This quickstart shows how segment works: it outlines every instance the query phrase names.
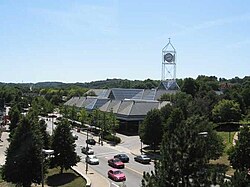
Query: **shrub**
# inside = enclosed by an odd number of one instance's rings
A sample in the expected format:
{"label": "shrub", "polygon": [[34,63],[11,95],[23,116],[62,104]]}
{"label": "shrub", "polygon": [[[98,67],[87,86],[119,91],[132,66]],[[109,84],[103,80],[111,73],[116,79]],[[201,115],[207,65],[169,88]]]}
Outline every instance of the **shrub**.
{"label": "shrub", "polygon": [[116,136],[111,134],[108,134],[103,137],[103,138],[108,141],[113,142],[116,144],[120,143],[121,141],[121,139],[120,138]]}

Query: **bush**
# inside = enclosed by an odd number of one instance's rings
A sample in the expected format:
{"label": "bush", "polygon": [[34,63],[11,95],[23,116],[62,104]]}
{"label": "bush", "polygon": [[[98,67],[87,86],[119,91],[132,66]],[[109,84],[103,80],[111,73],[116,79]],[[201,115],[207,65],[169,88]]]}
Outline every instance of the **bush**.
{"label": "bush", "polygon": [[120,138],[116,136],[111,134],[108,134],[103,137],[103,138],[108,141],[113,142],[116,144],[120,143],[121,141],[121,139]]}

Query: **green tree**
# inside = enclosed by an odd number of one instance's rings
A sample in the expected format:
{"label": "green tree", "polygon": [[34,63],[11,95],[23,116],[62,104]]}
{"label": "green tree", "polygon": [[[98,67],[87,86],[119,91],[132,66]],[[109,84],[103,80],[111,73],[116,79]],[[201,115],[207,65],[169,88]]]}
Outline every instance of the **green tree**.
{"label": "green tree", "polygon": [[250,179],[249,175],[247,171],[235,171],[233,177],[232,175],[231,181],[226,183],[227,184],[229,185],[227,186],[234,187],[246,187],[250,186]]}
{"label": "green tree", "polygon": [[241,112],[239,104],[234,101],[230,100],[227,100],[223,99],[216,105],[214,107],[212,111],[212,113],[213,117],[216,122],[235,122],[240,120],[241,118]]}
{"label": "green tree", "polygon": [[81,123],[83,127],[84,125],[88,120],[88,114],[86,110],[85,109],[81,109],[78,113],[77,116],[78,114],[78,119]]}
{"label": "green tree", "polygon": [[[204,118],[197,116],[190,117],[186,121],[181,109],[177,108],[172,111],[168,120],[167,124],[161,145],[160,152],[161,157],[159,161],[155,162],[155,167],[154,172],[148,173],[144,173],[143,181],[142,182],[142,186],[146,187],[153,186],[157,187],[170,186],[191,186],[189,178],[192,178],[195,185],[199,186],[204,183],[204,179],[201,180],[199,173],[207,168],[208,161],[213,158],[215,158],[212,153],[217,153],[216,156],[217,157],[221,155],[223,151],[222,140],[218,138],[214,137],[215,133],[212,129],[212,127]],[[216,151],[210,149],[216,149]]]}
{"label": "green tree", "polygon": [[141,141],[145,144],[149,145],[154,148],[154,152],[156,148],[159,145],[162,140],[163,130],[162,117],[161,119],[160,111],[156,109],[155,109],[148,112],[143,122],[140,124],[139,129],[139,134]]}
{"label": "green tree", "polygon": [[19,121],[21,117],[21,114],[17,106],[14,106],[10,111],[9,115],[10,117],[11,123],[9,129],[10,127],[10,131],[11,131],[16,128]]}
{"label": "green tree", "polygon": [[7,149],[5,165],[3,167],[3,179],[7,181],[7,182],[11,182],[15,184],[25,186],[29,186],[33,183],[41,183],[41,167],[42,157],[41,152],[43,144],[40,132],[38,129],[37,124],[32,123],[28,118],[23,117],[20,122],[14,133],[9,146]]}
{"label": "green tree", "polygon": [[45,121],[44,120],[40,120],[38,125],[40,132],[42,136],[43,144],[43,148],[46,149],[50,149],[51,145],[51,137],[47,131],[46,128],[47,130],[47,125]]}
{"label": "green tree", "polygon": [[247,171],[250,167],[250,128],[246,125],[241,128],[239,133],[238,136],[238,141],[237,141],[235,146],[230,150],[229,157],[230,162],[232,165],[234,169],[241,171]]}
{"label": "green tree", "polygon": [[182,91],[188,94],[192,95],[192,97],[194,97],[198,90],[198,85],[194,79],[190,78],[185,78],[183,82],[183,84],[181,88]]}
{"label": "green tree", "polygon": [[189,94],[187,94],[183,92],[179,92],[177,93],[171,98],[172,106],[176,108],[180,108],[181,109],[183,114],[186,120],[186,118],[191,114],[189,113],[190,103],[191,103],[193,99],[191,95]]}
{"label": "green tree", "polygon": [[75,141],[70,130],[70,125],[68,120],[64,119],[57,126],[52,137],[52,143],[51,147],[54,151],[54,156],[52,159],[52,163],[51,161],[52,166],[58,166],[61,168],[61,172],[62,174],[64,169],[70,169],[70,167],[76,165],[76,164],[80,159],[77,155],[75,151],[75,147],[76,147]]}

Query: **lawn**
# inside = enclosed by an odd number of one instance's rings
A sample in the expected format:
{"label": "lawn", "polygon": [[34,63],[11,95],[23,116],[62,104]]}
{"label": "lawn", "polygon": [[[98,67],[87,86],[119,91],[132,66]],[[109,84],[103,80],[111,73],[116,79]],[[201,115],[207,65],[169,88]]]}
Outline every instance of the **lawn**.
{"label": "lawn", "polygon": [[[86,182],[85,179],[84,179],[72,170],[71,169],[63,172],[63,174],[60,174],[60,169],[58,168],[52,168],[54,169],[49,169],[48,172],[45,177],[45,186],[49,186],[66,187],[76,187],[74,186],[80,187],[84,187],[86,186]],[[16,185],[9,183],[8,183],[2,180],[1,175],[0,176],[0,186],[3,187],[13,187]],[[31,185],[37,187],[42,185]],[[1,168],[0,170],[0,175],[1,173]]]}
{"label": "lawn", "polygon": [[226,174],[231,175],[233,175],[234,171],[234,170],[230,165],[230,161],[229,163],[227,151],[233,146],[233,138],[236,132],[217,132],[219,136],[221,136],[223,140],[223,142],[225,146],[224,152],[222,156],[219,159],[215,160],[211,160],[210,163],[213,164],[222,164],[228,166],[228,172],[227,170]]}

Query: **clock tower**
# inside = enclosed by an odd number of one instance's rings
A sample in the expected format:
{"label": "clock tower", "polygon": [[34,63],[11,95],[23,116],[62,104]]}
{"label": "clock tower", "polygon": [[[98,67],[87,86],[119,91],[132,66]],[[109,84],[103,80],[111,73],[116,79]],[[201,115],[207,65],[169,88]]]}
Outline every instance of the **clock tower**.
{"label": "clock tower", "polygon": [[167,90],[178,90],[179,88],[178,84],[176,82],[176,58],[177,54],[175,49],[171,42],[170,41],[170,37],[168,43],[162,50],[162,74],[161,81],[164,86]]}

